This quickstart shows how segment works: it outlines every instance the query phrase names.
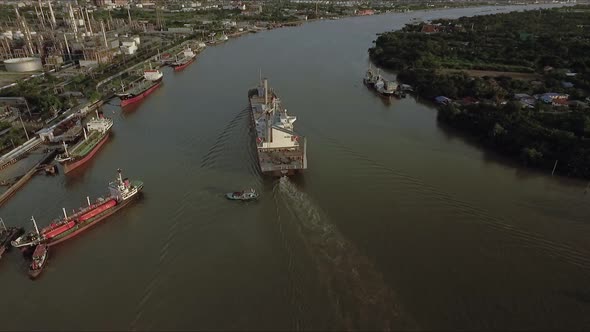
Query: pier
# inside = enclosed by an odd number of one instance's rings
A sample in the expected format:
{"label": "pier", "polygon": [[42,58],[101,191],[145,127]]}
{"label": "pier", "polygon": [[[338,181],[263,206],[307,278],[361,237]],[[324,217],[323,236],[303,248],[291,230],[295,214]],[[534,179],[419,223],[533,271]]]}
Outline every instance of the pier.
{"label": "pier", "polygon": [[56,155],[58,151],[54,149],[49,152],[46,156],[32,167],[21,177],[14,183],[3,193],[0,196],[0,207],[8,199],[13,195],[24,185],[39,171],[41,166],[50,162],[51,162]]}

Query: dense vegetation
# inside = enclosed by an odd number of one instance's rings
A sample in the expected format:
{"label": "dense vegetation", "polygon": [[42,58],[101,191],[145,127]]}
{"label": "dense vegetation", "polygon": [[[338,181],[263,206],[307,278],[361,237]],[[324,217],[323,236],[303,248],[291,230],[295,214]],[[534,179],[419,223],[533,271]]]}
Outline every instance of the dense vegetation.
{"label": "dense vegetation", "polygon": [[[503,153],[517,157],[527,165],[551,170],[556,160],[560,160],[556,172],[567,175],[590,178],[590,112],[584,102],[590,93],[590,7],[575,7],[491,15],[453,20],[437,20],[425,27],[426,23],[410,24],[400,31],[381,34],[369,52],[372,60],[380,66],[398,71],[398,80],[413,85],[420,96],[430,100],[437,96],[446,96],[456,101],[440,107],[438,117],[440,121],[473,135],[483,144]],[[575,106],[557,107],[537,101],[533,107],[527,108],[514,99],[515,94],[542,94],[548,92],[568,94],[570,100],[580,101]],[[471,75],[470,69],[489,71],[489,75]],[[494,75],[494,71],[509,72]],[[469,98],[468,104],[462,101]]]}

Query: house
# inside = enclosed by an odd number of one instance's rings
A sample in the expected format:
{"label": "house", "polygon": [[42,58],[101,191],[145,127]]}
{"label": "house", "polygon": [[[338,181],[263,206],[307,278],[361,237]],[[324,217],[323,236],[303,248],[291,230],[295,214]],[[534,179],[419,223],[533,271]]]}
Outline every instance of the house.
{"label": "house", "polygon": [[479,104],[479,102],[476,98],[469,96],[468,96],[459,101],[459,105],[460,104],[463,106],[467,106]]}
{"label": "house", "polygon": [[563,106],[563,102],[564,100],[566,105],[569,98],[569,95],[565,94],[553,93],[546,93],[539,96],[538,99],[547,104],[552,104],[558,106]]}
{"label": "house", "polygon": [[564,81],[561,82],[562,87],[567,88],[573,88],[574,86],[574,84],[570,82]]}
{"label": "house", "polygon": [[440,32],[441,27],[440,24],[424,24],[422,27],[421,32],[424,33],[435,33]]}
{"label": "house", "polygon": [[446,105],[453,101],[449,98],[444,96],[437,96],[439,97],[435,97],[435,102],[442,105]]}
{"label": "house", "polygon": [[569,101],[566,99],[561,98],[557,98],[553,100],[551,104],[553,105],[551,106],[561,107],[565,107],[569,106]]}
{"label": "house", "polygon": [[362,16],[374,15],[375,13],[375,11],[371,9],[367,9],[365,10],[359,10],[357,13],[357,15]]}

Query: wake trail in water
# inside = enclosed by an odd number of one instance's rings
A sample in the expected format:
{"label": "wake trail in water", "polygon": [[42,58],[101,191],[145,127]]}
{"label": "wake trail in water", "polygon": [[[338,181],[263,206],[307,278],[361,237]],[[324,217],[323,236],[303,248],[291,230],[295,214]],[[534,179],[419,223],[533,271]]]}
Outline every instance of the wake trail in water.
{"label": "wake trail in water", "polygon": [[[342,236],[336,228],[305,193],[301,192],[288,178],[284,177],[278,182],[277,198],[287,210],[290,217],[295,220],[299,235],[309,255],[316,264],[321,282],[326,289],[334,311],[334,315],[339,323],[339,329],[356,330],[396,330],[412,328],[416,328],[415,324],[403,313],[394,293],[386,284],[382,276],[374,267],[367,257],[358,252],[356,248]],[[279,213],[279,222],[286,222]]]}
{"label": "wake trail in water", "polygon": [[250,113],[250,109],[246,108],[238,113],[226,126],[219,134],[213,144],[202,158],[200,166],[203,169],[215,170],[244,171],[259,185],[261,181],[256,152],[251,133]]}
{"label": "wake trail in water", "polygon": [[[410,191],[420,194],[423,198],[428,198],[435,202],[439,201],[441,207],[447,206],[465,215],[472,217],[474,221],[480,222],[496,230],[507,234],[513,238],[518,239],[524,247],[535,248],[544,252],[550,256],[559,258],[566,262],[582,269],[590,274],[590,252],[585,251],[566,244],[550,240],[541,234],[532,231],[521,229],[510,220],[491,215],[487,210],[480,208],[454,197],[450,194],[442,191],[416,178],[403,173],[354,150],[335,139],[326,136],[318,131],[317,134],[328,142],[328,146],[361,162],[360,175],[367,176],[366,168],[372,170],[371,176],[382,175],[379,184],[400,192],[406,193]],[[349,176],[353,176],[353,172],[348,172]]]}

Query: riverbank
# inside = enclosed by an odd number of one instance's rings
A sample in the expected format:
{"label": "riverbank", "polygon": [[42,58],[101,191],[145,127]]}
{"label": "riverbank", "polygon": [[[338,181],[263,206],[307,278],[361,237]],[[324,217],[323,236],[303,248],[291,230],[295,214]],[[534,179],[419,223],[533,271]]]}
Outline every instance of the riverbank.
{"label": "riverbank", "polygon": [[[561,49],[576,49],[582,40],[588,41],[588,34],[576,27],[584,22],[590,7],[579,6],[571,9],[566,8],[485,16],[407,25],[400,31],[381,34],[374,47],[369,50],[371,59],[379,65],[397,71],[398,81],[414,86],[419,96],[439,105],[439,121],[475,137],[485,146],[519,160],[525,165],[568,176],[590,178],[588,165],[590,146],[587,142],[590,137],[590,116],[586,113],[590,99],[590,71],[584,63],[584,53],[565,52]],[[535,40],[558,41],[559,48],[540,43]],[[486,58],[489,62],[484,69],[480,65]]]}

